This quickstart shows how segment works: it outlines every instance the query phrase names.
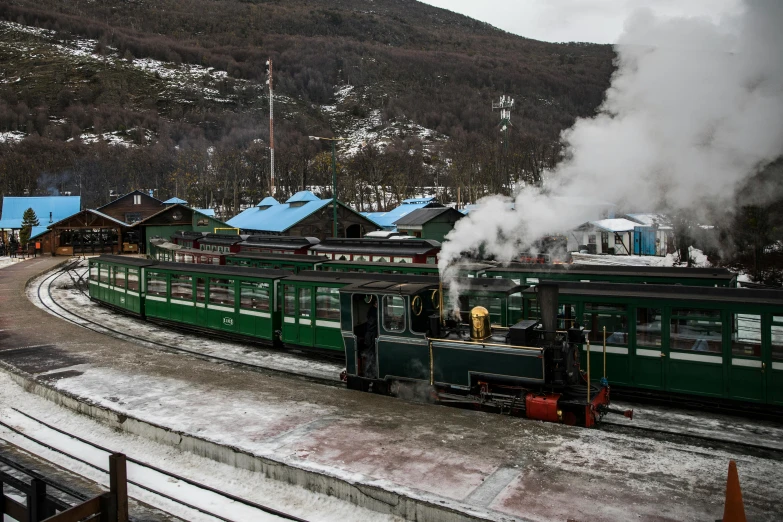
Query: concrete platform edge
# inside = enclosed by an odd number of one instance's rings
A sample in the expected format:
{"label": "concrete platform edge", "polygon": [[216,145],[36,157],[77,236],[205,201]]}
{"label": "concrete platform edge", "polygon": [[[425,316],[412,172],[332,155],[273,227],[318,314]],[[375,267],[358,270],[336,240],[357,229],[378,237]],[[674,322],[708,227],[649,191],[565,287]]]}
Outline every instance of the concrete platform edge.
{"label": "concrete platform edge", "polygon": [[106,407],[94,404],[88,399],[54,388],[50,385],[39,381],[26,372],[0,361],[0,370],[4,371],[25,390],[111,427],[192,453],[212,460],[239,468],[262,473],[268,478],[303,487],[311,491],[328,495],[380,513],[394,515],[415,521],[456,522],[468,522],[489,521],[498,522],[525,521],[519,518],[497,512],[476,510],[446,498],[437,503],[430,499],[416,497],[408,492],[393,491],[376,485],[352,481],[325,473],[306,469],[267,457],[252,454],[243,450],[179,432],[117,412]]}

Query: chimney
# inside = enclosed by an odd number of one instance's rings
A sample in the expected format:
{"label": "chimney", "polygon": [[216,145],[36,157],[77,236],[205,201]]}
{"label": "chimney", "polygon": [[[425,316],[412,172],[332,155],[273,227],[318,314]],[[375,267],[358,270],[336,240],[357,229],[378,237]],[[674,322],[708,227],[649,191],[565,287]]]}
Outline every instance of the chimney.
{"label": "chimney", "polygon": [[50,213],[49,218],[49,222],[50,224],[53,223],[53,214],[50,210],[49,215]]}

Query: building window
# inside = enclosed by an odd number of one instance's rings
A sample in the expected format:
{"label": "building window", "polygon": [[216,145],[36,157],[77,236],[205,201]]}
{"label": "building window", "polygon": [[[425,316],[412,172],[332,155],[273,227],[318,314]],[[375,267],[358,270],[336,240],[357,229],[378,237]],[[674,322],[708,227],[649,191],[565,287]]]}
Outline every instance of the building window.
{"label": "building window", "polygon": [[136,205],[140,205],[141,203],[141,195],[137,194],[133,196],[133,204]]}
{"label": "building window", "polygon": [[142,220],[142,214],[138,212],[130,212],[125,214],[125,222],[129,224],[132,224],[138,222]]}

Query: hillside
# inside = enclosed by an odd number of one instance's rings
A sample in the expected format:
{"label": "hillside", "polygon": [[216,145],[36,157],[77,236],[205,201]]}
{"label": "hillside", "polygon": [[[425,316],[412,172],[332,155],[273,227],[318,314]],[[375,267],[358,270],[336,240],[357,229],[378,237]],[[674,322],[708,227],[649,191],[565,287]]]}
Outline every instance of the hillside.
{"label": "hillside", "polygon": [[[268,96],[265,87],[267,57],[274,62],[276,174],[284,194],[330,183],[328,155],[321,144],[307,140],[307,135],[340,136],[351,139],[341,152],[341,196],[364,208],[388,206],[398,199],[437,186],[473,199],[486,191],[505,191],[508,179],[535,183],[542,169],[558,160],[558,134],[578,117],[591,114],[600,103],[613,69],[611,47],[585,44],[549,44],[512,35],[466,17],[410,0],[342,0],[326,3],[304,0],[225,0],[97,1],[18,0],[0,3],[0,177],[0,193],[13,194],[80,190],[88,207],[106,202],[109,192],[141,187],[155,189],[162,198],[177,193],[197,206],[218,205],[228,214],[268,192]],[[502,93],[516,98],[510,144],[505,152],[499,143],[498,116],[490,106]]]}

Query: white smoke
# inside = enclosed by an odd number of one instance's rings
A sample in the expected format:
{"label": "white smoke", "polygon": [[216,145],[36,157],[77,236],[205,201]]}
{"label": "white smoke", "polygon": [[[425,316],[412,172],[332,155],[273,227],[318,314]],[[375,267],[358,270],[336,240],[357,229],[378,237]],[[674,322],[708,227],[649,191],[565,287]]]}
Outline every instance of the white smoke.
{"label": "white smoke", "polygon": [[[439,264],[441,274],[461,259],[463,252],[492,254],[500,261],[509,261],[522,250],[528,249],[540,235],[566,231],[597,216],[589,206],[572,204],[576,201],[609,201],[635,211],[686,209],[697,212],[707,204],[728,204],[739,185],[783,153],[783,0],[747,0],[741,12],[717,22],[694,18],[658,18],[646,9],[637,10],[626,22],[625,31],[615,47],[617,68],[603,103],[595,117],[580,119],[560,137],[566,145],[564,158],[543,188],[528,188],[515,195],[513,209],[506,198],[495,196],[480,200],[478,208],[458,222],[442,247]],[[457,303],[455,292],[450,292],[450,303]]]}

